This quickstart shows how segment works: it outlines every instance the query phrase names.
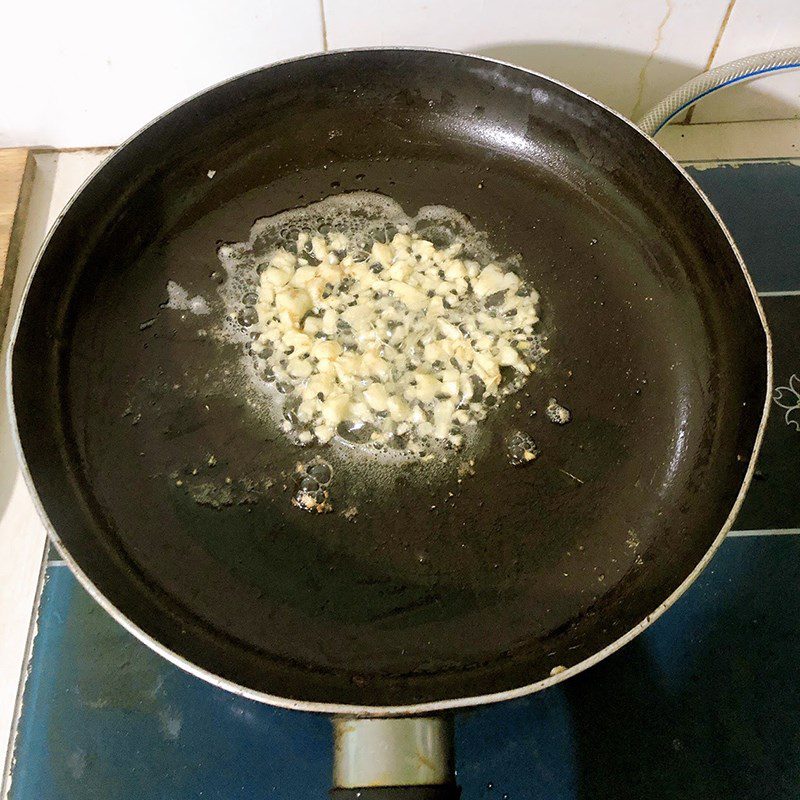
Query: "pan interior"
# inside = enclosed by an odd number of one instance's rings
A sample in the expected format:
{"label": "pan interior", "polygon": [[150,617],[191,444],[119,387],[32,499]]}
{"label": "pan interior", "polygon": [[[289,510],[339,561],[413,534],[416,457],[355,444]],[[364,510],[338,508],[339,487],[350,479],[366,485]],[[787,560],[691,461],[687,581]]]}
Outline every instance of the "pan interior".
{"label": "pan interior", "polygon": [[[756,438],[766,387],[766,337],[738,261],[714,217],[688,182],[652,145],[618,118],[556,83],[503,65],[442,53],[371,51],[304,59],[244,76],[196,98],[155,123],[117,153],[72,204],[42,256],[26,302],[13,356],[15,409],[24,453],[40,498],[62,544],[97,588],[134,624],[183,659],[254,692],[321,703],[394,706],[488,694],[532,683],[609,645],[653,611],[687,576],[712,544],[736,499]],[[453,459],[433,481],[414,463],[364,476],[337,468],[332,493],[335,512],[322,516],[299,513],[289,502],[294,463],[329,453],[324,447],[299,450],[260,418],[240,369],[241,348],[213,335],[223,311],[217,296],[218,244],[245,239],[255,219],[335,194],[365,189],[389,195],[411,215],[422,205],[443,204],[467,214],[501,252],[521,252],[523,277],[540,292],[549,354],[521,393],[510,396],[484,424],[474,465]],[[506,462],[502,438],[513,428],[530,431],[543,453],[531,467],[513,470]],[[207,317],[162,308],[170,279],[212,304]],[[550,396],[572,409],[573,422],[563,428],[548,423],[543,412]]]}

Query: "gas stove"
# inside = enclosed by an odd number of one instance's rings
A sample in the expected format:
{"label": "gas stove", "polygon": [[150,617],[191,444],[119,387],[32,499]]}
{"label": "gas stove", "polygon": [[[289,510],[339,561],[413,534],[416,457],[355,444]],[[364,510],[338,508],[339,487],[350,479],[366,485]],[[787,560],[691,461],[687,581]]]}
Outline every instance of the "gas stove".
{"label": "gas stove", "polygon": [[[455,715],[457,777],[465,798],[620,798],[751,797],[794,798],[800,794],[800,635],[800,491],[797,480],[800,444],[800,167],[789,158],[771,160],[695,161],[688,170],[713,201],[737,242],[761,295],[774,341],[776,397],[755,479],[732,533],[696,584],[647,631],[617,653],[569,681],[529,697]],[[323,798],[329,790],[332,764],[329,718],[277,709],[227,693],[177,669],[129,635],[86,594],[54,551],[48,549],[43,558],[6,775],[6,795],[13,800],[129,800],[133,798]],[[32,261],[37,241],[82,177],[102,154],[42,154],[21,261]],[[25,509],[24,489],[15,485],[2,524],[16,524],[37,559],[43,545],[41,525]]]}

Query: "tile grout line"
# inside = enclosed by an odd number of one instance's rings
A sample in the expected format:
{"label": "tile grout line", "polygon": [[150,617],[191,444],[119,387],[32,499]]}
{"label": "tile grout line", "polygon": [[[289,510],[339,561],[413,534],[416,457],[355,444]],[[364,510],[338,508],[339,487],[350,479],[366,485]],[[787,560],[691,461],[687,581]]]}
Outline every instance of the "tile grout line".
{"label": "tile grout line", "polygon": [[320,9],[321,17],[321,23],[323,43],[323,48],[324,52],[328,52],[328,44],[327,27],[325,9],[325,0],[319,0]]}
{"label": "tile grout line", "polygon": [[640,107],[642,105],[647,76],[647,72],[650,67],[661,44],[665,27],[671,17],[673,10],[672,0],[666,0],[665,5],[665,12],[656,29],[654,43],[646,57],[638,76],[637,87],[637,93],[631,115],[631,119],[638,119],[641,114]]}
{"label": "tile grout line", "polygon": [[14,766],[14,754],[25,689],[29,672],[37,629],[38,616],[49,563],[47,558],[50,542],[46,537],[42,555],[41,562],[35,595],[29,623],[22,666],[18,680],[17,691],[8,739],[2,778],[0,785],[0,798],[6,800],[10,791],[11,778]]}
{"label": "tile grout line", "polygon": [[[723,17],[721,24],[714,41],[703,71],[706,72],[711,69],[732,13],[736,0],[730,0]],[[695,106],[691,106],[688,110],[683,124],[691,124]]]}
{"label": "tile grout line", "polygon": [[[769,164],[800,163],[800,150],[797,155],[773,157],[753,156],[755,157],[709,158],[686,158],[679,161],[680,165],[687,168],[709,165],[724,167],[729,166]],[[693,127],[698,127],[701,123],[695,123]]]}
{"label": "tile grout line", "polygon": [[[788,123],[795,123],[799,120],[795,117],[777,116],[779,117],[765,117],[756,119],[726,120],[716,121],[712,120],[701,122],[691,123],[692,129],[701,129],[705,126],[738,126],[736,125],[746,126],[761,123],[777,122]],[[669,124],[673,127],[688,126],[686,122],[675,122]],[[82,148],[72,148],[76,150]]]}

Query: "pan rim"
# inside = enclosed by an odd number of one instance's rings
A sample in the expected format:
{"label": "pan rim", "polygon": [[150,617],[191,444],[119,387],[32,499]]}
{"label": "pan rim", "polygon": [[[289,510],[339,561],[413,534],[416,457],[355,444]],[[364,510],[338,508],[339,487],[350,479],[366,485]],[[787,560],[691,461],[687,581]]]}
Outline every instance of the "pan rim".
{"label": "pan rim", "polygon": [[[551,76],[494,58],[445,49],[406,46],[349,48],[312,53],[275,62],[227,78],[199,91],[163,112],[132,134],[101,162],[83,182],[58,215],[39,248],[22,294],[8,341],[5,369],[5,385],[12,437],[21,473],[34,505],[50,539],[84,589],[117,622],[137,639],[159,655],[183,670],[217,687],[246,698],[282,708],[320,713],[366,717],[392,717],[435,713],[504,701],[529,695],[559,683],[587,669],[623,647],[651,625],[681,597],[696,580],[716,553],[732,527],[752,480],[769,416],[773,387],[773,346],[764,310],[751,276],[735,242],[716,209],[691,176],[654,138],[643,131],[632,121],[600,101]],[[74,560],[61,541],[45,510],[34,484],[22,447],[14,402],[12,365],[21,320],[27,297],[43,255],[57,229],[77,198],[95,178],[128,144],[169,114],[209,92],[243,77],[284,65],[344,54],[386,52],[431,53],[454,56],[476,62],[501,66],[542,79],[567,90],[609,113],[631,128],[659,151],[689,184],[709,210],[728,241],[749,289],[764,332],[766,351],[766,391],[762,415],[747,468],[735,500],[722,527],[699,562],[670,595],[642,620],[616,639],[587,658],[556,674],[525,685],[492,693],[400,705],[364,705],[303,700],[257,691],[215,674],[170,649],[139,627],[108,600]]]}

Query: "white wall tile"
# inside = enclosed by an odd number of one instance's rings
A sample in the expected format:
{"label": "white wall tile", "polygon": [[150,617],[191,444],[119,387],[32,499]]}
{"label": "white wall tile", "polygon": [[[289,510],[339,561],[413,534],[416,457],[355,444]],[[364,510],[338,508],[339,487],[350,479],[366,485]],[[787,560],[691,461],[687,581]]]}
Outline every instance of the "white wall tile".
{"label": "white wall tile", "polygon": [[[38,0],[8,4],[2,15],[4,38],[0,63],[5,78],[0,94],[0,146],[19,145],[86,146],[118,143],[157,114],[195,92],[249,68],[324,48],[320,0],[145,0],[124,6],[93,0]],[[324,0],[329,47],[416,45],[481,52],[548,73],[602,99],[627,114],[635,116],[704,67],[725,12],[728,0],[563,0],[558,3],[542,0]],[[800,41],[800,1],[790,0],[736,0],[714,63]],[[707,99],[695,112],[694,121],[800,117],[800,73],[767,78]]]}
{"label": "white wall tile", "polygon": [[81,146],[117,144],[147,122],[187,96],[235,74],[277,60],[323,49],[320,0],[138,0],[134,3],[110,3],[103,0],[38,0],[4,4],[2,15],[3,42],[0,51],[0,70],[4,79],[0,94],[0,146],[26,145]]}
{"label": "white wall tile", "polygon": [[[712,66],[717,66],[742,57],[770,50],[800,45],[800,0],[736,0]],[[730,121],[768,119],[800,118],[800,69],[788,73],[765,76],[741,86],[733,86],[720,91],[698,103],[693,116],[693,122]]]}
{"label": "white wall tile", "polygon": [[727,0],[597,0],[589,4],[583,0],[451,0],[387,0],[367,3],[362,0],[324,0],[328,43],[330,49],[360,46],[395,45],[429,46],[483,53],[547,73],[603,100],[629,116],[636,116],[704,68],[727,7]]}

